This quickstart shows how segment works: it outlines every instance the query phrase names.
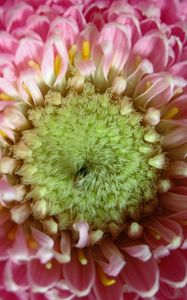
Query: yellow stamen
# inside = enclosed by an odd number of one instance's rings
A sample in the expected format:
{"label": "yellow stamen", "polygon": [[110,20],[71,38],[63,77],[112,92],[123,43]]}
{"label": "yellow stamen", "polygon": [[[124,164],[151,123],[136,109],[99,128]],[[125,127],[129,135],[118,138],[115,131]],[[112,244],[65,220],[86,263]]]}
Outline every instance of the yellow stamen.
{"label": "yellow stamen", "polygon": [[40,67],[38,63],[37,63],[33,60],[29,60],[28,63],[28,65],[34,69],[35,70],[40,70]]}
{"label": "yellow stamen", "polygon": [[49,269],[49,271],[52,267],[52,262],[50,261],[45,264],[46,269]]}
{"label": "yellow stamen", "polygon": [[0,100],[9,101],[13,101],[13,99],[12,99],[10,95],[9,97],[9,95],[5,93],[1,93],[0,96]]}
{"label": "yellow stamen", "polygon": [[85,60],[90,58],[90,42],[88,41],[83,41],[82,48],[82,58],[85,59]]}
{"label": "yellow stamen", "polygon": [[8,235],[7,235],[9,240],[14,240],[16,235],[17,227],[13,227],[8,233]]}
{"label": "yellow stamen", "polygon": [[35,240],[31,239],[29,239],[28,242],[28,247],[32,250],[33,249],[34,250],[38,249],[38,244]]}
{"label": "yellow stamen", "polygon": [[150,81],[147,81],[146,84],[146,88],[147,90],[154,84]]}
{"label": "yellow stamen", "polygon": [[166,119],[170,119],[174,118],[179,111],[178,107],[172,107],[164,116],[163,118]]}
{"label": "yellow stamen", "polygon": [[74,45],[69,49],[68,53],[69,55],[70,64],[72,64],[73,66],[74,62],[74,58],[77,50],[77,46],[75,45]]}
{"label": "yellow stamen", "polygon": [[115,284],[116,282],[117,281],[113,278],[108,278],[107,276],[100,267],[96,268],[98,269],[99,276],[101,283],[105,286],[111,286]]}
{"label": "yellow stamen", "polygon": [[7,135],[4,131],[0,129],[0,135],[3,137],[7,137]]}
{"label": "yellow stamen", "polygon": [[137,56],[135,60],[135,66],[138,67],[142,61],[142,57],[141,56]]}
{"label": "yellow stamen", "polygon": [[82,265],[86,265],[88,262],[88,261],[84,253],[84,250],[82,249],[78,249],[78,257],[79,261]]}
{"label": "yellow stamen", "polygon": [[32,98],[32,96],[28,88],[24,82],[22,84],[23,89],[25,90],[28,95],[31,100]]}
{"label": "yellow stamen", "polygon": [[62,64],[62,60],[59,54],[57,54],[55,58],[54,68],[56,76],[58,76],[59,75]]}
{"label": "yellow stamen", "polygon": [[152,229],[149,229],[149,231],[153,237],[157,240],[160,240],[161,239],[161,235],[159,233]]}

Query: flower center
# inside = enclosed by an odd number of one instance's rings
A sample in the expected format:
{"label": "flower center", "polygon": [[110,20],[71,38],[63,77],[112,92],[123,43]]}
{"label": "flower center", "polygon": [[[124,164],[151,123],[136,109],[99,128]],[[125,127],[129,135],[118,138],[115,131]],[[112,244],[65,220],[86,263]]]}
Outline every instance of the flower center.
{"label": "flower center", "polygon": [[[45,217],[54,216],[58,221],[60,229],[70,229],[75,221],[84,220],[94,229],[101,229],[108,232],[110,225],[114,223],[121,226],[129,218],[137,219],[141,216],[145,215],[148,207],[153,210],[157,202],[155,197],[157,184],[161,171],[151,163],[154,157],[161,153],[161,143],[154,144],[145,140],[145,135],[151,132],[156,133],[153,128],[141,124],[142,114],[132,109],[122,113],[123,99],[114,101],[111,93],[107,92],[102,94],[95,91],[92,85],[86,84],[84,90],[81,94],[71,91],[56,105],[52,104],[54,97],[53,91],[48,96],[48,103],[43,107],[38,107],[28,110],[29,118],[33,126],[30,130],[24,131],[20,143],[14,147],[14,155],[23,162],[18,172],[23,183],[31,187],[28,196],[32,202],[33,215],[40,219]],[[20,144],[28,149],[26,153],[20,150]],[[39,204],[42,208],[38,215]]]}

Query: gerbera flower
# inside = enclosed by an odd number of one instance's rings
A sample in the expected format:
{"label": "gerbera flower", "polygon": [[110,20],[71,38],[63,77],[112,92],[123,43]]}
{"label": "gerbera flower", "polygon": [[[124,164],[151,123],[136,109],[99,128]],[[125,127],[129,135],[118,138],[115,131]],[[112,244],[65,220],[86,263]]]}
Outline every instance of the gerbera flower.
{"label": "gerbera flower", "polygon": [[187,128],[187,73],[187,5],[185,1],[173,0],[138,0],[96,1],[73,0],[23,1],[10,0],[1,2],[0,11],[0,122],[1,157],[0,162],[0,225],[0,298],[7,300],[47,300],[70,299],[100,300],[145,299],[156,300],[187,299],[187,263],[186,259],[187,237]]}

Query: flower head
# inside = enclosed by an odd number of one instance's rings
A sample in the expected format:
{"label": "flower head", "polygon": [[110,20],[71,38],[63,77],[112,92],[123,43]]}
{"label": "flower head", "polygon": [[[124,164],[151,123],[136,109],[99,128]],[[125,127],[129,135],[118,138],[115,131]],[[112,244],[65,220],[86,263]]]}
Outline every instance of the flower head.
{"label": "flower head", "polygon": [[187,172],[186,153],[187,149],[186,110],[187,88],[186,61],[187,37],[186,33],[187,7],[185,1],[148,0],[85,1],[81,0],[55,1],[24,1],[9,0],[2,3],[0,9],[0,168],[0,225],[0,269],[0,296],[4,299],[52,300],[57,299],[142,299],[185,299],[187,291],[186,232],[187,218]]}

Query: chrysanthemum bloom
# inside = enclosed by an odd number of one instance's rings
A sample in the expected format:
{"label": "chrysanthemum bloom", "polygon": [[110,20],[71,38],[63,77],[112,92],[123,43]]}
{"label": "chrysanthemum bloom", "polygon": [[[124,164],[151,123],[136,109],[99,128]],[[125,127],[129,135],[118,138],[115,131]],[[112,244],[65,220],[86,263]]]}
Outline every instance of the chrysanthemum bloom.
{"label": "chrysanthemum bloom", "polygon": [[154,0],[88,1],[79,0],[18,1],[10,0],[1,2],[0,15],[0,136],[1,143],[0,178],[0,298],[4,300],[53,300],[81,298],[85,300],[134,300],[147,299],[151,300],[187,299],[187,229],[187,119],[187,3],[177,0]]}

